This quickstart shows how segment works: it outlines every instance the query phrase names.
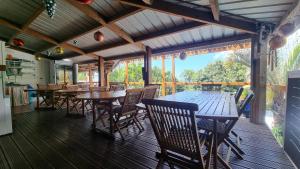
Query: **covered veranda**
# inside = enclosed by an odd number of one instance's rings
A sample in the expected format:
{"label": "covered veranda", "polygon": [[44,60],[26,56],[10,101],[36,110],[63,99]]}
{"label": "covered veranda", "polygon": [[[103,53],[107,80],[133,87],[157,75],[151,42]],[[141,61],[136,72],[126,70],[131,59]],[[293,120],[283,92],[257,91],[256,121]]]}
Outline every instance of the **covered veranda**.
{"label": "covered veranda", "polygon": [[[132,88],[141,88],[152,85],[159,86],[158,99],[163,99],[178,93],[178,86],[191,85],[202,86],[202,89],[208,86],[209,90],[219,86],[233,86],[237,88],[246,85],[250,85],[255,97],[251,105],[250,118],[240,118],[233,129],[239,137],[231,138],[244,152],[243,159],[238,158],[235,153],[227,153],[233,151],[230,146],[222,145],[215,150],[229,165],[215,164],[214,157],[209,167],[228,168],[295,168],[293,163],[288,156],[283,148],[277,143],[269,129],[265,126],[266,106],[267,69],[277,65],[276,54],[270,54],[269,40],[280,33],[280,28],[287,23],[293,23],[296,29],[299,24],[299,0],[282,1],[269,1],[265,0],[245,1],[212,0],[208,1],[156,0],[96,0],[92,1],[66,0],[51,1],[57,5],[52,19],[43,1],[32,0],[24,2],[4,0],[0,9],[1,63],[3,70],[1,89],[9,88],[12,92],[6,92],[1,95],[11,95],[10,103],[5,102],[5,99],[1,99],[2,105],[12,105],[12,133],[0,138],[0,168],[155,168],[159,160],[156,153],[161,150],[149,119],[146,115],[137,115],[143,129],[137,124],[128,126],[119,133],[111,121],[115,116],[109,114],[103,116],[108,119],[105,127],[110,126],[110,132],[116,138],[113,140],[100,133],[90,131],[101,125],[101,120],[97,121],[100,110],[113,110],[113,103],[124,104],[121,100],[125,98],[126,90]],[[238,81],[222,82],[218,81],[192,82],[180,82],[175,78],[176,60],[194,56],[227,51],[247,50],[251,51],[249,56],[250,76],[249,81]],[[134,82],[129,80],[128,64],[134,60],[142,61],[144,67],[140,70],[142,81]],[[110,74],[119,64],[124,64],[125,72],[124,80],[119,83],[110,81]],[[161,82],[152,82],[152,63],[155,59],[161,61]],[[167,81],[165,59],[171,60],[171,79]],[[19,90],[23,98],[20,105],[13,98]],[[233,95],[221,88],[221,93],[229,93],[222,100],[232,99]],[[10,65],[10,62],[26,62],[25,65]],[[8,69],[25,70],[20,72],[12,71],[8,73]],[[166,161],[161,168],[170,168]],[[107,106],[107,102],[99,104],[107,99],[111,105]],[[33,101],[27,101],[31,94]],[[24,71],[33,68],[33,72]]]}

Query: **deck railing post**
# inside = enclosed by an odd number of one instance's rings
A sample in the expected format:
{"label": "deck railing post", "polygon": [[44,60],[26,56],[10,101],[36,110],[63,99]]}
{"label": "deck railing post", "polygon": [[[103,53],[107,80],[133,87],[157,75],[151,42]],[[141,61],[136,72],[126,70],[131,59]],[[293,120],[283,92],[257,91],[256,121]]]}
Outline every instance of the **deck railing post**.
{"label": "deck railing post", "polygon": [[164,54],[161,58],[162,60],[162,86],[161,84],[162,90],[162,96],[165,96],[166,94],[166,90],[165,92],[166,88],[165,90],[166,86],[165,79],[165,56]]}
{"label": "deck railing post", "polygon": [[176,84],[175,69],[175,54],[173,54],[172,57],[172,94],[175,94],[176,92]]}
{"label": "deck railing post", "polygon": [[128,60],[126,60],[125,63],[125,88],[127,89],[129,84],[128,73]]}

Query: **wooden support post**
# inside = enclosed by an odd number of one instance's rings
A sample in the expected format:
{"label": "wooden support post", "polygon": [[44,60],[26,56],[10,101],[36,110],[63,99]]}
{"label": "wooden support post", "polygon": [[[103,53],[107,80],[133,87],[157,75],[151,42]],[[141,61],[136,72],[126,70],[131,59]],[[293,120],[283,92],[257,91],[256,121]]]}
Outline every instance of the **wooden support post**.
{"label": "wooden support post", "polygon": [[266,100],[266,82],[267,60],[267,42],[265,41],[261,43],[259,41],[259,37],[254,37],[252,38],[251,49],[251,88],[255,94],[255,98],[251,109],[251,116],[250,121],[257,124],[262,124],[265,122]]}
{"label": "wooden support post", "polygon": [[104,60],[103,58],[99,56],[98,59],[98,70],[99,82],[99,86],[104,86],[106,85],[105,74],[104,64]]}
{"label": "wooden support post", "polygon": [[66,66],[64,66],[64,84],[68,83],[66,81]]}
{"label": "wooden support post", "polygon": [[160,58],[162,58],[162,86],[161,84],[162,90],[162,96],[165,96],[166,95],[166,91],[164,90],[166,90],[165,75],[165,56],[164,55]]}
{"label": "wooden support post", "polygon": [[172,94],[175,94],[176,92],[176,84],[175,69],[175,54],[173,54],[172,57]]}
{"label": "wooden support post", "polygon": [[110,86],[110,82],[109,84],[110,80],[109,78],[110,74],[110,71],[108,70],[106,74],[106,85],[109,89]]}
{"label": "wooden support post", "polygon": [[144,77],[143,75],[144,80],[144,84],[145,86],[149,85],[150,81],[151,69],[151,61],[152,49],[148,46],[146,46],[146,52],[144,56],[144,71],[143,73]]}
{"label": "wooden support post", "polygon": [[93,87],[92,81],[93,83],[92,77],[92,73],[91,66],[89,63],[88,67],[88,71],[89,81],[90,86]]}
{"label": "wooden support post", "polygon": [[129,81],[128,78],[128,62],[126,59],[125,64],[125,87],[127,90]]}

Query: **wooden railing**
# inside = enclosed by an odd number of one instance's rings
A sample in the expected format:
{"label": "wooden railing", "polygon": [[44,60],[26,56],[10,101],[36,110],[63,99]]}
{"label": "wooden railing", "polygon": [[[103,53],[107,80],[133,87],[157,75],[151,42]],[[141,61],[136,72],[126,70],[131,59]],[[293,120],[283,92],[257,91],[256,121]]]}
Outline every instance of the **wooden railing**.
{"label": "wooden railing", "polygon": [[[176,91],[176,86],[184,86],[191,85],[195,86],[208,85],[214,85],[231,86],[241,86],[250,85],[250,82],[174,82],[165,82],[163,85],[163,82],[158,82],[160,83],[150,83],[152,84],[156,84],[161,86],[161,93],[162,95],[166,95],[166,87],[172,87],[172,93],[175,93]],[[144,82],[128,82],[124,84],[127,86],[143,86],[144,84]]]}

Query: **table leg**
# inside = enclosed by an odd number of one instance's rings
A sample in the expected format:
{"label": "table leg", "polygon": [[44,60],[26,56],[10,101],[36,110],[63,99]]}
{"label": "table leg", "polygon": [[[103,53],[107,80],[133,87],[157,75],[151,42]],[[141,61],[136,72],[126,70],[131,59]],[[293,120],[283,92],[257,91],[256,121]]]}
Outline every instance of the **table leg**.
{"label": "table leg", "polygon": [[218,148],[218,144],[217,137],[218,134],[216,133],[218,132],[217,129],[217,121],[215,118],[214,123],[214,138],[213,145],[214,143],[213,147],[214,161],[214,169],[217,169],[218,151],[217,153]]}
{"label": "table leg", "polygon": [[69,97],[70,96],[66,95],[67,109],[67,115],[69,115]]}
{"label": "table leg", "polygon": [[82,98],[82,114],[84,117],[84,109],[85,105],[84,104],[84,100]]}
{"label": "table leg", "polygon": [[39,112],[40,108],[40,104],[39,97],[40,96],[38,91],[36,92],[37,102],[36,108]]}
{"label": "table leg", "polygon": [[93,118],[93,122],[92,126],[93,130],[96,130],[96,117],[95,106],[95,102],[96,101],[92,100],[92,108]]}
{"label": "table leg", "polygon": [[55,107],[55,95],[53,91],[51,95],[52,96],[51,100],[52,98],[52,108],[54,111]]}
{"label": "table leg", "polygon": [[112,111],[113,109],[113,105],[111,101],[110,103],[110,108],[109,115],[110,129],[110,134],[113,135],[113,129],[114,131],[113,126],[113,115]]}

